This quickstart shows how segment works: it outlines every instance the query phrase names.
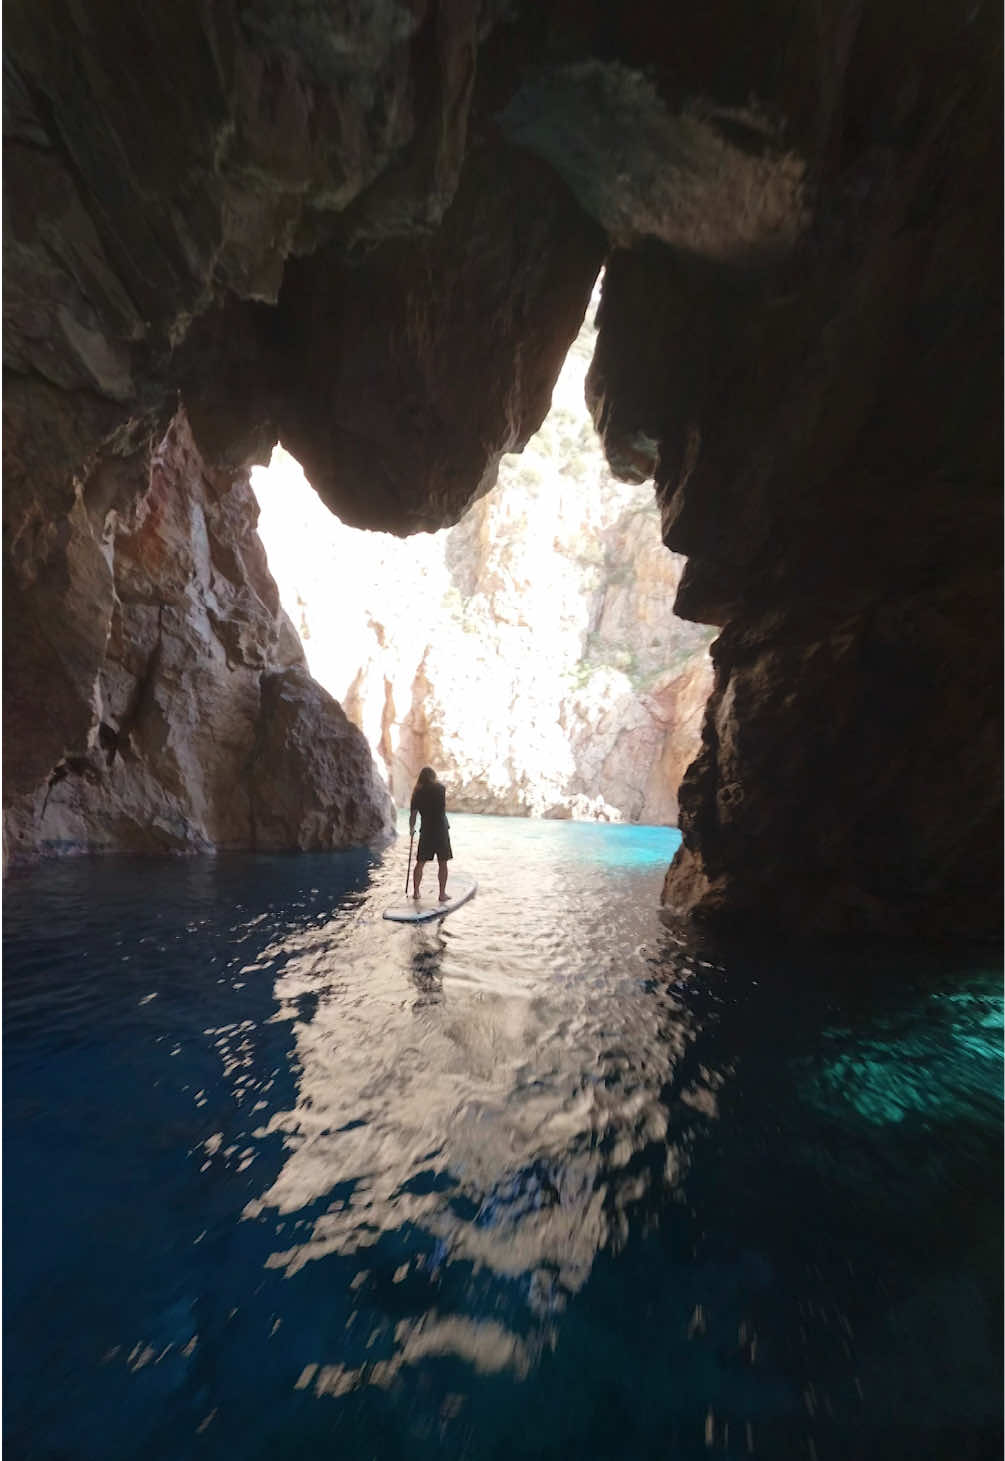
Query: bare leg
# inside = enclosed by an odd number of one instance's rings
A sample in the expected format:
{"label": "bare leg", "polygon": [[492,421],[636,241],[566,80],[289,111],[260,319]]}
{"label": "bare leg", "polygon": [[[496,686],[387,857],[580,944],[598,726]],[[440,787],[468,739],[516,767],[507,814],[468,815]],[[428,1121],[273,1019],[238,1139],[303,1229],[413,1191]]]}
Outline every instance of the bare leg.
{"label": "bare leg", "polygon": [[416,861],[413,872],[413,898],[418,900],[420,886],[425,863]]}
{"label": "bare leg", "polygon": [[443,902],[447,900],[446,888],[448,873],[448,862],[443,858],[438,858],[439,901]]}

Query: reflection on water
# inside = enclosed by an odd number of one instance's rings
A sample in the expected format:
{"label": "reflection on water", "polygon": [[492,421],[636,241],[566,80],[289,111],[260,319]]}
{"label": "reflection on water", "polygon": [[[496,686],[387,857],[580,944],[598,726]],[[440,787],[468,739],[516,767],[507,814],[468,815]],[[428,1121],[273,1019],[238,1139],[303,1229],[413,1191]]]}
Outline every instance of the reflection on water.
{"label": "reflection on water", "polygon": [[[533,1286],[575,1291],[645,1178],[631,1169],[633,1157],[650,1143],[664,1143],[668,1122],[661,1096],[688,1039],[688,1018],[674,994],[644,988],[635,960],[581,974],[556,966],[551,980],[532,973],[531,953],[515,935],[502,968],[471,970],[452,978],[454,932],[446,922],[441,933],[413,932],[403,950],[412,991],[404,997],[398,968],[389,960],[386,977],[368,966],[320,992],[312,1020],[295,1024],[297,1095],[293,1110],[277,1112],[256,1137],[280,1130],[286,1138],[286,1158],[277,1179],[245,1210],[252,1217],[269,1208],[292,1215],[326,1198],[335,1172],[346,1194],[312,1219],[297,1243],[273,1258],[289,1271],[331,1253],[364,1250],[404,1223],[423,1227],[438,1243],[442,1262],[467,1258],[498,1275],[527,1274]],[[293,1018],[312,977],[298,960],[278,979],[279,1017]],[[477,913],[491,918],[491,892]],[[326,985],[323,965],[313,978]]]}
{"label": "reflection on water", "polygon": [[910,1455],[982,1454],[998,1438],[998,1342],[991,1296],[1000,1271],[997,1165],[1000,1145],[1001,991],[997,972],[873,951],[870,971],[848,955],[704,957],[676,946],[655,913],[672,831],[456,817],[457,859],[480,877],[479,897],[436,927],[390,926],[379,913],[399,893],[407,847],[326,857],[69,864],[10,880],[6,922],[7,1440],[20,1454],[92,1456],[401,1456]]}

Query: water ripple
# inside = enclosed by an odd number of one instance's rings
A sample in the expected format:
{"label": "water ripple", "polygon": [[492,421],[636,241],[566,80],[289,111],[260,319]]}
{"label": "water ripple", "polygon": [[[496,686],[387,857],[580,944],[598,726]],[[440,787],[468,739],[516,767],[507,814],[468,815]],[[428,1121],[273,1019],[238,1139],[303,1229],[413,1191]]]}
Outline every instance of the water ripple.
{"label": "water ripple", "polygon": [[[981,1287],[1000,1266],[989,1177],[1000,1132],[1000,985],[996,970],[914,966],[874,953],[882,978],[862,981],[863,960],[722,959],[676,945],[657,919],[658,888],[677,835],[664,829],[598,828],[457,817],[454,845],[481,881],[478,897],[437,927],[388,925],[380,910],[400,896],[407,847],[323,857],[67,863],[9,880],[5,913],[5,1168],[9,1179],[7,1437],[15,1452],[49,1457],[327,1456],[334,1408],[345,1456],[678,1455],[937,1455],[947,1435],[976,1454],[996,1422],[996,1344]],[[953,1333],[953,1356],[933,1378],[925,1345],[940,1331]]]}

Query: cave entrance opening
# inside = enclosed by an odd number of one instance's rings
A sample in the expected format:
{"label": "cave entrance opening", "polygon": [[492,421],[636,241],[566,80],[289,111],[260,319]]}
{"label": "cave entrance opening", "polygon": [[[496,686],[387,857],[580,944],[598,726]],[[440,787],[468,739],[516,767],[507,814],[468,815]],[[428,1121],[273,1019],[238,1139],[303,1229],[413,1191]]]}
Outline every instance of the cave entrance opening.
{"label": "cave entrance opening", "polygon": [[584,379],[593,352],[599,286],[554,389],[549,416],[521,454],[503,457],[496,486],[453,527],[407,538],[347,527],[321,503],[293,458],[278,445],[269,466],[251,473],[261,511],[259,530],[285,608],[301,636],[311,672],[359,726],[398,805],[406,805],[419,767],[431,763],[450,787],[450,805],[457,811],[676,824],[678,783],[698,748],[702,712],[713,681],[708,649],[715,630],[680,620],[671,611],[684,561],[663,547],[652,484],[628,485],[612,477],[584,401]]}

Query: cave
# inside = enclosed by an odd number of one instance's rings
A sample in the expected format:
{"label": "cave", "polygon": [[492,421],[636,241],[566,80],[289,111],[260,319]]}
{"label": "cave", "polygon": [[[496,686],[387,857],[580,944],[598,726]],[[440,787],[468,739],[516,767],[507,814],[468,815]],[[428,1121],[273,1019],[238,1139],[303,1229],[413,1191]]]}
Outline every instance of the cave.
{"label": "cave", "polygon": [[[756,1457],[821,1461],[989,1461],[1002,1455],[1001,500],[1001,14],[984,1],[360,0],[24,0],[7,6],[4,34],[4,1441],[10,1456],[84,1460],[579,1461]],[[253,481],[278,446],[303,469],[315,509],[370,546],[331,554],[324,571],[350,581],[372,644],[397,642],[382,609],[388,568],[367,568],[379,534],[420,567],[443,531],[430,603],[489,652],[503,595],[460,548],[494,528],[499,486],[524,469],[586,318],[591,329],[579,389],[620,503],[646,502],[641,536],[592,507],[565,625],[545,548],[586,479],[527,491],[526,613],[507,603],[518,646],[541,620],[591,646],[560,709],[546,684],[526,721],[533,747],[579,712],[576,772],[524,788],[449,758],[431,687],[449,681],[473,719],[506,719],[511,685],[424,656],[326,687],[267,561]],[[638,785],[614,772],[607,747],[680,697],[660,635],[638,639],[654,596],[708,659],[686,758],[650,736]],[[426,777],[420,829],[400,802],[427,755],[459,795],[455,808]],[[603,610],[590,584],[614,537],[633,546]],[[304,519],[303,560],[325,536]]]}
{"label": "cave", "polygon": [[134,6],[123,12],[53,2],[9,12],[5,32],[4,859],[42,853],[344,847],[390,835],[392,809],[355,727],[308,676],[256,540],[248,474],[281,441],[343,522],[406,536],[456,523],[538,428],[601,266],[606,272],[586,396],[612,470],[628,482],[653,481],[666,546],[687,557],[676,613],[718,631],[700,748],[679,789],[681,844],[663,885],[665,916],[683,927],[940,935],[1000,928],[1000,28],[987,5],[682,6],[379,4],[335,15],[297,4]]}

